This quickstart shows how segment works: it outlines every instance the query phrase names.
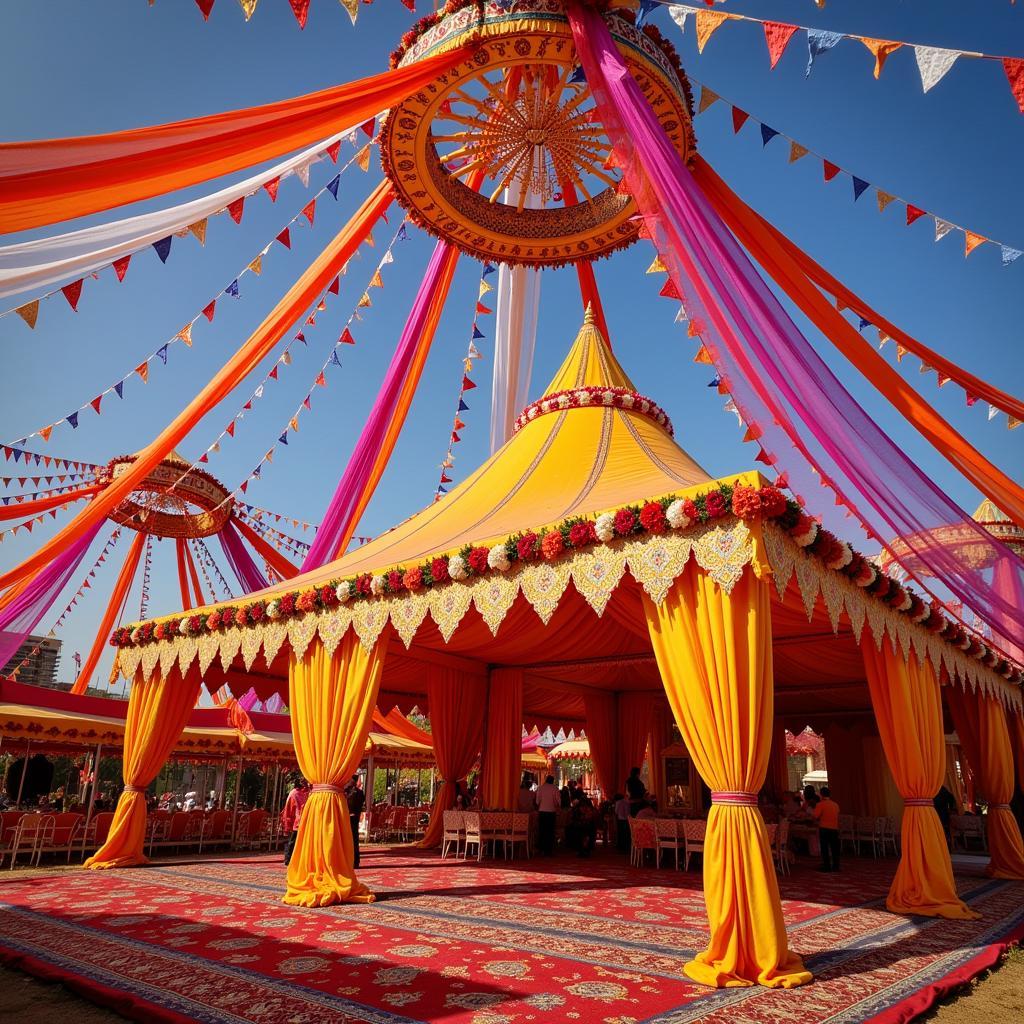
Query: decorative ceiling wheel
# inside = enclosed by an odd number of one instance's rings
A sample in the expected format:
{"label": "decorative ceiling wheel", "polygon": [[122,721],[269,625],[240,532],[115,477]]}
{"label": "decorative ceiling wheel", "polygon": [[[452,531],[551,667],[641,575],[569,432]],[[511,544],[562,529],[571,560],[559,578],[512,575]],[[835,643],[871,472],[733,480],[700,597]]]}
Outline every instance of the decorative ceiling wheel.
{"label": "decorative ceiling wheel", "polygon": [[[496,3],[468,6],[440,18],[402,51],[396,62],[402,66],[475,38],[479,44],[472,57],[391,111],[381,133],[382,161],[400,202],[418,225],[478,259],[543,267],[605,256],[636,241],[641,227],[636,205],[624,188],[610,142],[578,63],[562,2],[558,0],[519,0],[508,12]],[[605,15],[631,70],[674,145],[687,159],[694,154],[688,85],[675,61],[653,37],[616,13]]]}
{"label": "decorative ceiling wheel", "polygon": [[[189,465],[186,461],[173,454],[156,466],[139,487],[109,515],[112,520],[131,529],[158,537],[177,538],[203,538],[219,532],[231,516],[234,502],[228,489],[212,476]],[[101,475],[105,482],[112,483],[136,461],[136,456],[132,455],[112,460]]]}

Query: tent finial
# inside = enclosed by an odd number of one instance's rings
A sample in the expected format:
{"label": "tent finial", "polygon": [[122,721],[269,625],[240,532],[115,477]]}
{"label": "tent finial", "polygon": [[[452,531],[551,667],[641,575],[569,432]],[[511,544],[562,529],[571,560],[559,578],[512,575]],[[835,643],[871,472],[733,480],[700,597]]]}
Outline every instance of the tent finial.
{"label": "tent finial", "polygon": [[592,303],[588,302],[586,306],[584,320],[584,326],[596,326],[596,321],[595,315],[594,313]]}

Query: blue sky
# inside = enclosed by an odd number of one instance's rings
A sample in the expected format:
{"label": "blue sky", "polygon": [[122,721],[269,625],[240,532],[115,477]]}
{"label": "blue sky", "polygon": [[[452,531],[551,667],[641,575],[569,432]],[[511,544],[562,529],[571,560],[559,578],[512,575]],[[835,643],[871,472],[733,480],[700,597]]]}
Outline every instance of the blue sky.
{"label": "blue sky", "polygon": [[[207,25],[191,0],[123,0],[101,4],[53,0],[10,7],[0,45],[0,137],[7,140],[99,133],[255,105],[378,72],[413,16],[396,0],[362,6],[356,28],[334,0],[314,0],[307,29],[300,33],[285,0],[264,0],[248,25],[232,0],[219,0]],[[1023,122],[998,63],[963,59],[925,96],[910,49],[893,54],[876,82],[869,53],[856,42],[842,42],[805,79],[806,43],[799,33],[773,73],[758,25],[727,23],[698,56],[691,26],[682,37],[664,10],[654,20],[673,39],[690,74],[757,117],[870,182],[956,223],[1024,249]],[[809,157],[790,167],[780,138],[764,149],[754,124],[733,136],[728,105],[720,102],[695,120],[699,149],[743,197],[864,298],[917,338],[1012,393],[1024,391],[1024,259],[1004,270],[997,249],[986,245],[965,262],[959,235],[934,244],[931,220],[904,227],[902,207],[878,215],[871,191],[854,204],[848,177],[824,184],[820,164]],[[284,183],[275,206],[264,195],[250,199],[239,227],[223,216],[211,221],[206,247],[177,238],[166,267],[150,251],[136,255],[122,285],[108,272],[86,285],[77,315],[59,297],[44,302],[36,332],[14,318],[0,319],[0,438],[6,443],[81,406],[172,336],[301,209],[309,195],[293,177]],[[246,276],[239,301],[221,299],[214,324],[196,326],[194,347],[173,346],[168,366],[155,365],[148,385],[130,380],[122,403],[108,397],[101,417],[83,412],[78,430],[57,428],[46,450],[58,456],[101,462],[147,443],[243,341],[379,177],[376,162],[367,176],[352,168],[343,178],[337,206],[321,199],[313,229],[295,228],[291,252],[274,246],[261,277]],[[366,417],[433,245],[412,231],[355,332],[358,342],[314,398],[314,409],[249,494],[255,504],[318,522]],[[679,439],[714,476],[751,468],[754,453],[708,383],[708,368],[691,363],[692,347],[674,321],[675,305],[657,297],[662,278],[643,274],[653,254],[645,243],[596,267],[615,349],[640,390],[667,407]],[[730,1],[726,10],[841,31],[1002,55],[1024,55],[1024,7],[1001,0],[972,5],[930,0],[832,0],[822,12],[809,0]],[[480,267],[464,259],[405,433],[358,533],[377,533],[430,501],[450,431]],[[357,261],[304,349],[208,467],[233,489],[267,450],[305,393],[374,269],[372,253]],[[983,406],[966,409],[962,392],[906,367],[913,381],[970,441],[1014,477],[1021,478],[1024,431],[1007,432],[1004,417],[988,423]],[[581,315],[574,273],[545,272],[533,395],[546,383],[573,337]],[[970,511],[981,498],[811,332],[809,336],[882,426]],[[454,473],[458,481],[487,455],[492,326],[484,317],[485,340]],[[118,562],[114,558],[62,630],[69,676],[71,651],[86,652]],[[194,458],[214,439],[259,379],[255,374],[181,445]],[[151,613],[170,611],[179,603],[171,546],[155,548]],[[10,567],[46,534],[37,530],[0,546],[0,567]],[[213,191],[207,186],[84,221],[99,222]],[[323,186],[335,171],[319,164],[311,172],[310,192]],[[138,615],[137,589],[128,600],[128,616]],[[379,230],[378,254],[390,236]],[[40,625],[48,629],[62,603]]]}

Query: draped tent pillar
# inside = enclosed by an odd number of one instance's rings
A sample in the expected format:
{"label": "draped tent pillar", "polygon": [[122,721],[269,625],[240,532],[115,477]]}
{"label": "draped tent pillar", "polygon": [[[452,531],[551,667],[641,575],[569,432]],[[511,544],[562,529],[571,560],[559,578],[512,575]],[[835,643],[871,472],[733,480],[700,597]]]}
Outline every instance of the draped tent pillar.
{"label": "draped tent pillar", "polygon": [[618,763],[619,731],[621,727],[621,718],[617,713],[616,695],[611,692],[586,691],[584,697],[584,703],[586,719],[586,731],[590,749],[590,756],[597,782],[608,799],[622,782],[617,773]]}
{"label": "draped tent pillar", "polygon": [[125,787],[120,796],[107,839],[101,848],[85,861],[85,867],[97,869],[133,866],[148,863],[143,853],[146,825],[146,789],[157,776],[186,725],[199,693],[201,682],[198,676],[184,678],[176,666],[166,679],[155,673],[145,680],[141,668],[132,683],[125,724],[122,769]]}
{"label": "draped tent pillar", "polygon": [[447,667],[430,666],[428,681],[428,693],[432,742],[441,784],[436,792],[428,826],[419,847],[432,848],[440,844],[443,831],[443,811],[454,807],[456,783],[466,778],[480,753],[487,693],[486,680]]}
{"label": "draped tent pillar", "polygon": [[522,754],[522,738],[523,670],[516,668],[494,668],[489,673],[482,770],[483,774],[481,803],[484,808],[511,810],[515,808]]}
{"label": "draped tent pillar", "polygon": [[901,858],[885,904],[891,912],[968,920],[977,917],[958,897],[945,837],[933,800],[943,781],[945,770],[944,737],[939,683],[930,661],[919,661],[912,650],[906,661],[886,639],[880,651],[869,641],[861,646],[870,693],[884,752],[905,805],[902,818]]}
{"label": "draped tent pillar", "polygon": [[373,893],[355,877],[353,843],[348,808],[343,788],[355,772],[363,756],[372,721],[390,631],[387,627],[370,649],[364,647],[354,629],[349,630],[331,654],[318,639],[312,642],[300,660],[293,655],[289,664],[290,708],[296,760],[313,789],[303,809],[296,844],[288,867],[285,903],[314,908],[336,903],[374,901]]}
{"label": "draped tent pillar", "polygon": [[704,854],[704,889],[711,934],[708,948],[684,966],[686,974],[695,981],[717,987],[747,986],[757,983],[770,987],[794,987],[812,980],[799,957],[789,951],[776,877],[764,822],[757,806],[757,795],[765,780],[770,748],[774,698],[770,599],[767,581],[748,568],[728,594],[691,562],[660,605],[644,595],[644,608],[655,656],[675,719],[699,773],[712,791]]}

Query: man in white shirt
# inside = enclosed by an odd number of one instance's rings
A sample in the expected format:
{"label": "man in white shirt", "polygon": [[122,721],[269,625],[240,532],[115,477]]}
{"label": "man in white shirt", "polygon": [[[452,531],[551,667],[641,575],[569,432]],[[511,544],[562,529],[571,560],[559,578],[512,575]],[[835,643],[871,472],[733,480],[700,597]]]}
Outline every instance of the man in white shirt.
{"label": "man in white shirt", "polygon": [[538,841],[539,849],[542,855],[550,855],[554,853],[556,817],[558,812],[561,808],[561,793],[554,784],[554,777],[548,774],[543,785],[539,786],[535,794],[535,802],[538,809]]}

